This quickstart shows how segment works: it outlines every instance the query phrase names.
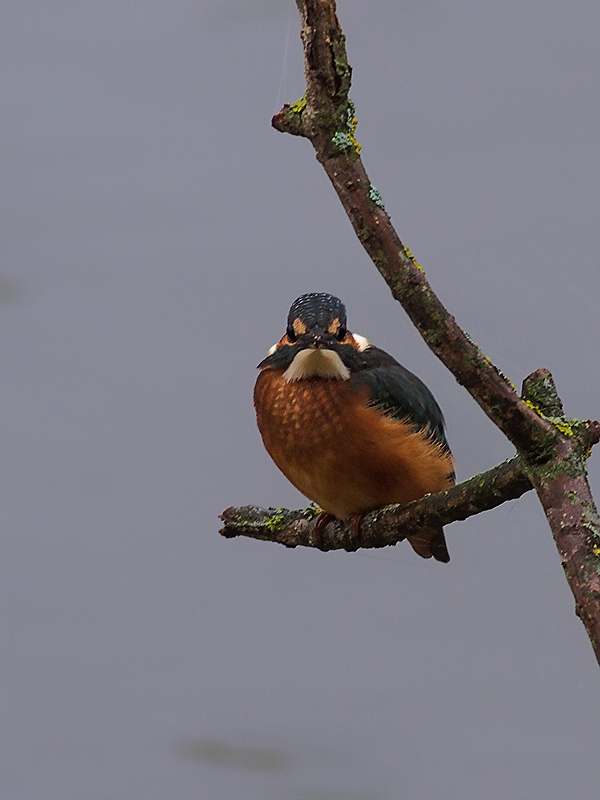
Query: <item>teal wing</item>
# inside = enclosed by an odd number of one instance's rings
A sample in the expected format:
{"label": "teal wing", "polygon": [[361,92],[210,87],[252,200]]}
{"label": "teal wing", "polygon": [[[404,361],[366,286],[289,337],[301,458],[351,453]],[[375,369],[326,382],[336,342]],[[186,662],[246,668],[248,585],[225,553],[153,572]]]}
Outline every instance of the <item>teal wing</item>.
{"label": "teal wing", "polygon": [[376,347],[371,346],[362,353],[361,368],[353,373],[352,380],[356,387],[365,386],[368,391],[371,405],[380,409],[387,415],[399,419],[412,421],[416,430],[425,430],[447,450],[451,450],[446,439],[444,417],[440,408],[428,387],[415,375],[401,365],[390,355]]}

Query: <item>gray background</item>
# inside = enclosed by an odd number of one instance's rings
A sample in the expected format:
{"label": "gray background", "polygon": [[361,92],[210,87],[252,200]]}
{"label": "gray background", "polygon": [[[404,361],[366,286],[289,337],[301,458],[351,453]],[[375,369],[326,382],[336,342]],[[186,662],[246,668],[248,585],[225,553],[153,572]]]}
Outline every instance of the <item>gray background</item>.
{"label": "gray background", "polygon": [[[303,500],[270,463],[255,428],[251,398],[256,364],[282,332],[289,304],[301,291],[331,291],[346,301],[351,328],[388,350],[429,383],[445,412],[461,479],[511,456],[511,447],[425,347],[361,249],[308,143],[271,130],[270,116],[304,91],[298,24],[292,0],[4,1],[0,21],[2,184],[1,336],[0,791],[3,800],[184,800],[428,800],[433,797],[461,800],[597,798],[600,779],[598,670],[534,495],[447,529],[451,564],[422,562],[406,544],[374,554],[323,554],[219,537],[217,515],[227,504],[302,505]],[[398,228],[451,312],[516,384],[539,365],[552,369],[569,415],[599,417],[598,294],[600,7],[597,1],[340,0],[339,11],[348,39],[363,156]],[[600,454],[590,460],[591,482],[600,496]]]}

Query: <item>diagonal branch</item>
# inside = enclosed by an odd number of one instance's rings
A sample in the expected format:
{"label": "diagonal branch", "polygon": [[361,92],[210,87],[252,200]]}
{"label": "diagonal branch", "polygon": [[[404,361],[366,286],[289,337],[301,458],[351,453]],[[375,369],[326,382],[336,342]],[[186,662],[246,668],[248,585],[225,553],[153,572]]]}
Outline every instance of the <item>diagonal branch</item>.
{"label": "diagonal branch", "polygon": [[335,0],[297,0],[302,22],[307,90],[303,99],[292,106],[285,105],[271,122],[276,129],[309,138],[316,151],[317,158],[325,169],[360,241],[391,290],[392,294],[402,305],[428,345],[518,449],[536,449],[542,452],[551,445],[552,430],[531,408],[521,401],[514,386],[492,363],[476,344],[460,327],[431,289],[424,271],[396,233],[379,193],[371,183],[359,155],[360,148],[354,136],[356,121],[353,104],[348,97],[351,69],[348,63],[344,37],[337,17]]}
{"label": "diagonal branch", "polygon": [[[600,664],[600,519],[587,481],[586,462],[592,445],[600,440],[600,423],[566,419],[550,372],[542,369],[525,379],[522,396],[462,329],[433,292],[420,265],[393,228],[380,194],[370,181],[361,160],[355,135],[356,121],[354,106],[348,97],[351,77],[343,33],[337,17],[335,0],[295,0],[301,16],[307,90],[302,100],[284,107],[271,121],[275,129],[308,138],[328,175],[363,247],[429,346],[516,448],[520,461],[510,462],[438,495],[428,496],[407,506],[393,506],[368,515],[360,529],[360,546],[379,546],[394,543],[432,520],[448,522],[497,505],[504,500],[494,494],[494,484],[479,487],[476,482],[502,469],[515,498],[533,485],[544,508],[581,618]],[[289,544],[311,544],[310,516],[301,512],[269,511],[249,507],[224,511],[224,536],[248,535]],[[321,546],[355,549],[358,543],[348,541],[349,530],[340,522],[327,525]]]}

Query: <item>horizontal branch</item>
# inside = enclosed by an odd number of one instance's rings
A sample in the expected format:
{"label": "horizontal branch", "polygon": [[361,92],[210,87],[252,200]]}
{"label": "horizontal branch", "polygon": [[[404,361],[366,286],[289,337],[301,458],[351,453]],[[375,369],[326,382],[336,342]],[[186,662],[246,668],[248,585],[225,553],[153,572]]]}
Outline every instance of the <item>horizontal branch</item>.
{"label": "horizontal branch", "polygon": [[318,537],[314,536],[314,522],[319,511],[313,508],[293,511],[285,509],[267,509],[251,506],[229,507],[219,517],[225,523],[220,532],[226,538],[241,536],[277,542],[289,547],[304,546],[328,550],[341,549],[352,551],[362,548],[375,548],[394,545],[408,537],[427,529],[461,520],[496,507],[509,500],[516,499],[533,487],[523,471],[520,458],[516,457],[488,471],[441,492],[404,505],[392,505],[364,515],[357,530],[350,524],[333,519],[321,528]]}

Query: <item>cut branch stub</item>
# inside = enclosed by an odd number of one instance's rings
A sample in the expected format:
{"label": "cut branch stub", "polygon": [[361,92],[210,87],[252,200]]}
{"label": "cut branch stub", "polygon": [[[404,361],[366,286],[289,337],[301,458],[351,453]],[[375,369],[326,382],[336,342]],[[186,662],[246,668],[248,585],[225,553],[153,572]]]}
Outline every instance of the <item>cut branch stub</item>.
{"label": "cut branch stub", "polygon": [[348,96],[351,83],[351,68],[348,62],[344,36],[337,17],[335,3],[297,0],[302,20],[301,38],[303,42],[306,80],[306,91],[304,97],[292,105],[286,105],[272,118],[272,124],[277,130],[309,138],[323,157],[327,158],[342,154],[352,162],[357,156],[360,148],[354,136],[356,125],[354,106]]}

